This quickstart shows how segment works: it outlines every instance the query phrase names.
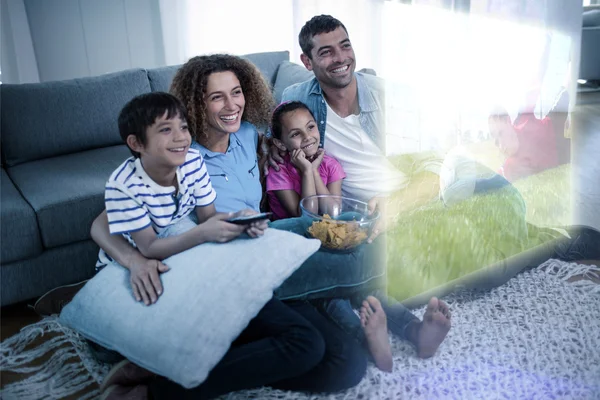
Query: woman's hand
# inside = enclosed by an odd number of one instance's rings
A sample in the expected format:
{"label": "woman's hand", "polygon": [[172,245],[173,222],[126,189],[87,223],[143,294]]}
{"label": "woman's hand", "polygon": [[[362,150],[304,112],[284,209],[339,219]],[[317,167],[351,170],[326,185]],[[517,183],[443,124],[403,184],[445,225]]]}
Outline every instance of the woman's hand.
{"label": "woman's hand", "polygon": [[266,220],[262,220],[260,221],[256,221],[247,226],[246,231],[247,234],[252,238],[257,238],[263,235],[265,230],[268,228],[268,224]]}
{"label": "woman's hand", "polygon": [[[245,227],[245,231],[251,238],[255,238],[259,237],[263,235],[268,226],[267,220],[262,220],[260,221],[256,221],[244,226]],[[259,213],[251,209],[245,209],[237,212],[232,216],[236,217],[251,216]]]}
{"label": "woman's hand", "polygon": [[301,171],[304,172],[310,171],[312,169],[312,165],[310,161],[306,157],[304,151],[300,149],[294,149],[291,154],[291,161],[293,165]]}

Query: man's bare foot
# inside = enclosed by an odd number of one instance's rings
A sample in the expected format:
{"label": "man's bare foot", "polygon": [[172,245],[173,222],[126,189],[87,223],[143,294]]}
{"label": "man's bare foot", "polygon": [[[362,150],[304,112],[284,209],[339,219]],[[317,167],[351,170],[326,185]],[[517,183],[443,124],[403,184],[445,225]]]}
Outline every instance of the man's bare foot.
{"label": "man's bare foot", "polygon": [[368,348],[374,360],[376,366],[381,370],[387,372],[391,372],[393,365],[391,350],[387,328],[387,317],[381,306],[381,303],[374,296],[368,296],[366,300],[364,301],[360,310],[360,321],[366,336]]}
{"label": "man's bare foot", "polygon": [[423,319],[419,326],[416,338],[417,351],[420,358],[428,358],[434,355],[439,346],[443,341],[451,327],[450,312],[446,303],[434,297],[429,300]]}

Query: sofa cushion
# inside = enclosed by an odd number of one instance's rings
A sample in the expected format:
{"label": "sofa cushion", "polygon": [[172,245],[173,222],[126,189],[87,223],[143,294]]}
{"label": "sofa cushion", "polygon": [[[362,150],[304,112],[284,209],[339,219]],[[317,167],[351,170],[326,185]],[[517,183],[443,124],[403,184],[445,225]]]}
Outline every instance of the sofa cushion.
{"label": "sofa cushion", "polygon": [[3,265],[10,262],[27,258],[31,258],[38,255],[42,252],[42,247],[35,213],[33,209],[23,198],[15,187],[3,168],[1,174],[0,210],[1,242],[2,244],[0,258]]}
{"label": "sofa cushion", "polygon": [[175,74],[182,65],[173,65],[175,66],[170,66],[151,69],[147,70],[148,78],[152,92],[169,92],[170,85]]}
{"label": "sofa cushion", "polygon": [[600,27],[600,9],[595,9],[597,10],[592,10],[584,11],[582,15],[582,27]]}
{"label": "sofa cushion", "polygon": [[118,114],[125,103],[135,96],[151,90],[145,70],[136,69],[101,76],[45,83],[10,85],[0,85],[2,107],[1,111],[2,149],[4,160],[9,167],[25,162],[102,147],[114,145],[121,143],[117,122]]}
{"label": "sofa cushion", "polygon": [[294,84],[303,82],[313,78],[314,74],[303,66],[289,61],[285,61],[280,65],[274,85],[274,97],[277,105],[281,102],[283,91],[288,87]]}
{"label": "sofa cushion", "polygon": [[8,169],[8,173],[27,201],[32,206],[36,213],[43,245],[48,248],[88,239],[92,221],[104,209],[104,192],[105,184],[111,173],[131,154],[125,145],[119,145],[25,163]]}
{"label": "sofa cushion", "polygon": [[279,67],[282,62],[289,61],[289,51],[281,51],[279,52],[269,52],[249,54],[242,56],[255,64],[265,77],[270,85],[274,87]]}
{"label": "sofa cushion", "polygon": [[1,288],[0,293],[0,307],[32,299],[42,295],[48,291],[59,286],[76,283],[93,276],[99,248],[91,239],[80,242],[45,250],[36,257],[25,260],[19,260],[8,264],[3,261],[0,271]]}
{"label": "sofa cushion", "polygon": [[[274,85],[276,78],[279,65],[283,62],[289,60],[289,51],[282,51],[280,52],[269,52],[248,54],[243,56],[255,64],[265,77],[270,84]],[[176,65],[148,70],[148,77],[152,91],[161,91],[168,92],[170,85],[175,74],[182,65]]]}
{"label": "sofa cushion", "polygon": [[[273,93],[277,105],[281,102],[283,91],[288,87],[294,84],[303,82],[313,78],[314,77],[314,73],[308,70],[303,66],[289,61],[285,61],[280,64],[274,84]],[[358,71],[364,73],[376,76],[375,69],[364,68]]]}

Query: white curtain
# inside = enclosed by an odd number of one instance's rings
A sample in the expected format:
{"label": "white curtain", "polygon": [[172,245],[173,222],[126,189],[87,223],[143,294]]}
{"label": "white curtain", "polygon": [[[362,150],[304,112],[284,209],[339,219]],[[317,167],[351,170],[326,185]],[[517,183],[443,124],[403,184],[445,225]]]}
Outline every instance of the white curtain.
{"label": "white curtain", "polygon": [[384,0],[223,0],[217,2],[212,0],[160,0],[161,17],[167,65],[179,64],[196,55],[201,54],[224,52],[235,54],[245,54],[259,52],[289,50],[291,61],[299,63],[301,51],[298,44],[298,35],[305,22],[315,15],[329,14],[341,20],[347,28],[356,51],[360,56],[357,61],[359,68],[367,67],[377,69],[381,62],[380,55],[381,32],[380,24]]}
{"label": "white curtain", "polygon": [[[467,132],[478,137],[487,135],[487,116],[492,104],[503,104],[512,115],[516,113],[533,81],[543,78],[543,88],[537,109],[543,115],[570,71],[573,83],[573,69],[577,67],[582,7],[568,8],[569,0],[470,0],[470,13],[453,12],[453,8],[464,8],[464,0],[413,0],[412,6],[405,1],[363,0],[210,0],[160,0],[167,64],[179,64],[198,54],[225,52],[236,54],[288,50],[292,61],[300,63],[299,30],[314,15],[329,14],[341,20],[347,28],[356,53],[357,68],[372,68],[389,84],[388,105],[394,110],[388,114],[388,132],[391,152],[409,152],[433,149],[443,150],[456,144],[456,138]],[[549,65],[542,76],[537,69],[549,33],[552,37]]]}

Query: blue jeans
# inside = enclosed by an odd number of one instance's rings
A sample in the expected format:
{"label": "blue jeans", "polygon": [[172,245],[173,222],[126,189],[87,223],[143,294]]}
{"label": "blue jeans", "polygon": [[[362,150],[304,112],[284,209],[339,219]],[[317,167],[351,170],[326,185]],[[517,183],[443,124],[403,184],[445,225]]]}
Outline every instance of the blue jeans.
{"label": "blue jeans", "polygon": [[[386,247],[385,236],[381,235],[372,244],[364,244],[349,252],[335,252],[322,248],[307,259],[275,292],[275,296],[282,300],[307,300],[342,297],[349,297],[359,292],[363,293],[386,288]],[[301,218],[291,218],[274,221],[269,227],[304,235],[306,227]]]}
{"label": "blue jeans", "polygon": [[279,389],[306,392],[335,392],[353,387],[361,381],[366,371],[366,354],[349,335],[344,333],[307,302],[294,302],[285,304],[275,299],[269,301],[232,345],[230,349],[201,385],[192,389],[187,389],[162,377],[155,378],[149,385],[150,396],[154,399],[210,399],[229,392],[268,386]]}

